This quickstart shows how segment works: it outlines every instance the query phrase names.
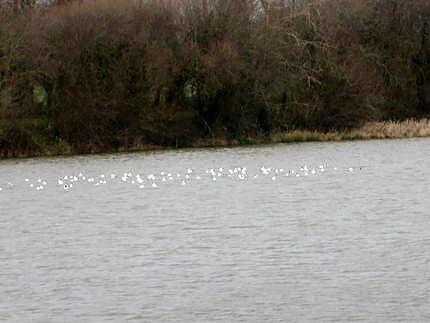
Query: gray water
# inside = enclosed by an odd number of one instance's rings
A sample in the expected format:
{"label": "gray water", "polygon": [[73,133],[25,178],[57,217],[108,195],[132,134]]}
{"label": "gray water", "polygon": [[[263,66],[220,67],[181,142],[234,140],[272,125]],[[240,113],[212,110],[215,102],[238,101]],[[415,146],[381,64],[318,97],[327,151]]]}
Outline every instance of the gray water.
{"label": "gray water", "polygon": [[[11,322],[180,322],[373,321],[430,321],[430,139],[279,145],[246,148],[170,151],[149,153],[3,161],[0,166],[0,321]],[[143,184],[137,183],[136,174],[142,174]]]}

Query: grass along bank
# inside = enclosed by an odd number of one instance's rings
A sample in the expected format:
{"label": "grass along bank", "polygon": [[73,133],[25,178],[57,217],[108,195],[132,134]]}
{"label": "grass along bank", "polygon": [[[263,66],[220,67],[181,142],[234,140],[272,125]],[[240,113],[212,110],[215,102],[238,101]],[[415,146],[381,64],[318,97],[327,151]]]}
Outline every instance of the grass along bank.
{"label": "grass along bank", "polygon": [[299,142],[316,141],[331,141],[354,140],[387,139],[396,139],[407,138],[426,137],[430,137],[430,120],[428,119],[417,120],[411,119],[403,121],[370,122],[360,128],[349,131],[322,132],[312,131],[302,131],[302,130],[283,133],[278,133],[271,136],[270,141],[277,143]]}
{"label": "grass along bank", "polygon": [[227,147],[268,144],[284,143],[318,142],[341,141],[383,139],[400,139],[411,138],[430,137],[430,119],[424,119],[418,120],[410,119],[399,122],[392,121],[380,122],[372,122],[368,123],[362,127],[349,131],[340,131],[324,132],[301,130],[297,130],[289,132],[281,132],[266,136],[242,137],[238,139],[229,140],[225,138],[200,139],[193,141],[190,145],[178,146],[163,146],[157,145],[135,144],[128,147],[121,147],[117,149],[100,149],[87,147],[83,152],[81,149],[76,149],[69,145],[64,143],[47,147],[37,153],[24,153],[12,156],[2,156],[2,158],[13,157],[17,157],[24,158],[28,157],[59,156],[57,155],[69,156],[83,154],[118,153],[164,150],[180,148],[204,148]]}
{"label": "grass along bank", "polygon": [[279,132],[269,136],[245,137],[230,141],[223,139],[217,138],[206,140],[198,140],[193,143],[192,147],[206,147],[229,146],[236,146],[262,144],[275,143],[289,143],[312,142],[344,141],[353,140],[391,139],[400,139],[411,138],[430,137],[430,119],[423,119],[419,120],[411,119],[401,121],[369,122],[362,127],[347,131],[336,131],[324,132],[304,130],[298,130],[287,132]]}

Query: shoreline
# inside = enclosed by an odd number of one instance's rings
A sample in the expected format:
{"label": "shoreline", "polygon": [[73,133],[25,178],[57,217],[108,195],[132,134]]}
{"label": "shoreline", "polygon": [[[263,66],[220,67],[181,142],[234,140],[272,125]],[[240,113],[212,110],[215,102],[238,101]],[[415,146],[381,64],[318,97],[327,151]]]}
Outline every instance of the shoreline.
{"label": "shoreline", "polygon": [[296,130],[289,132],[279,132],[264,136],[249,137],[245,136],[238,139],[228,140],[223,138],[197,139],[186,145],[180,147],[143,144],[126,147],[120,147],[117,149],[100,149],[94,148],[86,152],[79,152],[80,149],[75,149],[68,145],[62,144],[46,147],[42,152],[24,153],[18,153],[13,156],[4,156],[1,154],[0,160],[52,157],[67,157],[93,155],[128,153],[182,149],[203,148],[229,148],[270,144],[287,143],[324,142],[333,142],[362,140],[403,139],[430,137],[430,119],[410,119],[400,122],[391,121],[377,122],[369,122],[362,127],[348,131],[339,131],[323,132],[304,130]]}

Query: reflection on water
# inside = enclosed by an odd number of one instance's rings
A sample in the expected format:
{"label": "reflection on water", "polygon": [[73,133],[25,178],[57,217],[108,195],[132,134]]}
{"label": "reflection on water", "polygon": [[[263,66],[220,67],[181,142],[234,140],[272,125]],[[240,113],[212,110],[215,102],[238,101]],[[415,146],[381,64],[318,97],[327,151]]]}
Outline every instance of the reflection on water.
{"label": "reflection on water", "polygon": [[82,321],[244,321],[248,322],[275,321],[430,321],[430,224],[428,220],[430,205],[430,139],[284,145],[229,149],[189,150],[124,155],[2,161],[0,167],[0,321],[48,321],[59,322]]}

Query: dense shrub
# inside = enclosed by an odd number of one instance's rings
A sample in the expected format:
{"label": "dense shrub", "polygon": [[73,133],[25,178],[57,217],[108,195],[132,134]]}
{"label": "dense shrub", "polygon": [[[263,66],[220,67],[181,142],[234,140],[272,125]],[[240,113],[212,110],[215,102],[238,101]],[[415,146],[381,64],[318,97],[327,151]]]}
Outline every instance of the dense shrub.
{"label": "dense shrub", "polygon": [[0,151],[2,155],[37,152],[54,145],[66,143],[79,152],[115,149],[145,144],[174,145],[187,145],[194,139],[207,137],[246,138],[278,131],[301,129],[328,131],[350,129],[370,120],[399,119],[428,115],[430,110],[430,4],[425,0],[371,0],[283,1],[221,0],[154,1],[99,0],[95,1],[59,1],[60,5],[38,6],[31,2],[10,6],[0,3]]}

